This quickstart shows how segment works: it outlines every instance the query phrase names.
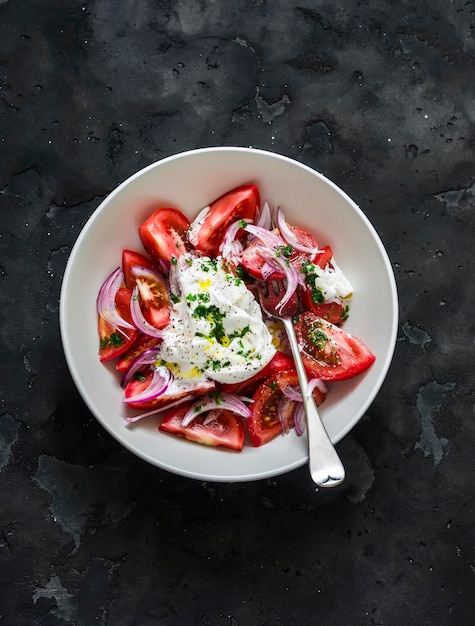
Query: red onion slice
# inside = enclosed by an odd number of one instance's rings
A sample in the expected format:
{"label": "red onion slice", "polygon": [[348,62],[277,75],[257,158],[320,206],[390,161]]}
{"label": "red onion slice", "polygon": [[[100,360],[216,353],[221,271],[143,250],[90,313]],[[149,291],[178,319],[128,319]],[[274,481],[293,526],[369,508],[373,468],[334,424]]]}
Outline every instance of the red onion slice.
{"label": "red onion slice", "polygon": [[287,283],[286,291],[283,297],[277,306],[277,310],[281,311],[296,291],[298,284],[298,274],[294,267],[291,265],[285,257],[280,256],[276,256],[274,251],[262,248],[260,253],[264,259],[272,265],[276,264],[285,276]]}
{"label": "red onion slice", "polygon": [[216,409],[222,410],[226,409],[243,417],[248,417],[252,414],[250,410],[238,396],[225,392],[218,392],[220,393],[208,394],[200,398],[193,403],[185,414],[181,423],[183,427],[188,426],[195,418],[203,413]]}
{"label": "red onion slice", "polygon": [[265,201],[261,209],[259,215],[257,223],[256,221],[256,226],[263,228],[270,231],[272,227],[272,215],[270,207],[267,201]]}
{"label": "red onion slice", "polygon": [[159,348],[153,347],[145,350],[140,354],[132,360],[129,366],[125,372],[123,377],[121,381],[121,385],[124,389],[128,383],[136,372],[148,365],[152,365],[157,360],[159,352]]}
{"label": "red onion slice", "polygon": [[124,282],[124,275],[121,268],[119,267],[106,278],[100,289],[97,299],[97,308],[98,314],[111,324],[118,327],[126,328],[135,331],[135,327],[127,321],[118,313],[115,302],[115,298],[118,290]]}
{"label": "red onion slice", "polygon": [[234,244],[238,233],[242,229],[243,223],[249,224],[252,221],[246,218],[247,219],[241,219],[234,222],[227,228],[225,236],[222,244],[221,244],[219,249],[223,258],[228,258],[231,254],[235,252],[235,248]]}
{"label": "red onion slice", "polygon": [[190,400],[194,399],[195,395],[188,395],[174,401],[159,407],[132,417],[125,417],[128,424],[134,423],[144,418],[161,413]]}
{"label": "red onion slice", "polygon": [[161,331],[155,327],[146,320],[141,310],[140,303],[139,289],[137,285],[135,285],[132,294],[130,305],[131,316],[136,328],[143,333],[149,336],[161,339],[163,339],[164,333],[163,328]]}
{"label": "red onion slice", "polygon": [[301,403],[296,403],[294,409],[293,414],[293,418],[296,434],[300,437],[305,432],[306,426],[306,419],[304,405]]}
{"label": "red onion slice", "polygon": [[296,250],[314,255],[320,252],[318,246],[315,248],[311,248],[303,245],[299,243],[295,235],[288,225],[286,221],[282,210],[279,207],[277,210],[277,225],[280,231],[282,238]]}
{"label": "red onion slice", "polygon": [[305,393],[309,397],[313,392],[316,387],[321,393],[325,394],[328,392],[328,388],[324,381],[318,378],[312,378],[312,379],[308,381],[308,384]]}
{"label": "red onion slice", "polygon": [[282,434],[285,435],[289,433],[290,431],[289,423],[292,419],[293,411],[295,402],[292,400],[284,396],[280,400],[278,405],[277,412],[282,430]]}
{"label": "red onion slice", "polygon": [[245,230],[259,239],[263,242],[265,246],[269,248],[280,247],[284,245],[284,242],[280,236],[273,232],[261,227],[259,227],[253,224],[249,224],[243,229]]}
{"label": "red onion slice", "polygon": [[138,402],[147,402],[155,399],[165,393],[173,378],[172,372],[166,366],[161,366],[154,369],[152,379],[150,383],[146,389],[134,396],[126,398],[122,401],[128,404],[132,404]]}
{"label": "red onion slice", "polygon": [[293,400],[297,402],[302,402],[303,400],[302,391],[301,393],[300,387],[295,387],[288,385],[283,385],[280,388],[283,394],[289,399]]}
{"label": "red onion slice", "polygon": [[210,210],[210,205],[201,210],[190,225],[188,232],[188,239],[193,246],[197,246],[199,239],[199,232],[204,221],[206,217]]}
{"label": "red onion slice", "polygon": [[221,415],[222,411],[221,409],[214,409],[208,412],[208,414],[203,421],[203,426],[205,426],[213,422],[214,421]]}

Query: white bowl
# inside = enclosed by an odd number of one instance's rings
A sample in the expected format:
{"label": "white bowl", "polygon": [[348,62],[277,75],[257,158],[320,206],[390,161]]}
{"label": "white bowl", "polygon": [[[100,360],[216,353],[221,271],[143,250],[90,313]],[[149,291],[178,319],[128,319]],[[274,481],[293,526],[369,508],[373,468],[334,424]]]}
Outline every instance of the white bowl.
{"label": "white bowl", "polygon": [[397,333],[398,309],[395,280],[387,254],[374,228],[356,204],[332,182],[310,168],[283,156],[255,149],[225,147],[194,150],[166,158],[143,169],[124,182],[106,198],[89,219],[78,238],[68,261],[62,285],[60,308],[61,335],[67,361],[74,381],[87,406],[108,432],[130,451],[156,466],[186,477],[212,481],[246,481],[275,476],[302,466],[307,461],[306,438],[291,434],[277,438],[267,445],[257,448],[246,445],[240,453],[218,448],[211,448],[172,437],[158,431],[159,417],[153,416],[136,423],[133,427],[127,426],[124,417],[129,413],[123,403],[123,393],[113,366],[101,364],[97,356],[98,347],[96,309],[97,293],[106,276],[119,265],[123,248],[143,250],[138,234],[138,226],[158,206],[176,206],[193,218],[202,207],[225,192],[241,184],[256,183],[263,200],[282,207],[289,222],[304,226],[317,234],[319,243],[331,245],[337,262],[352,283],[354,290],[350,316],[344,328],[361,338],[376,355],[376,361],[366,373],[351,380],[332,384],[327,398],[320,412],[330,438],[335,444],[350,431],[365,413],[382,385],[392,359]]}

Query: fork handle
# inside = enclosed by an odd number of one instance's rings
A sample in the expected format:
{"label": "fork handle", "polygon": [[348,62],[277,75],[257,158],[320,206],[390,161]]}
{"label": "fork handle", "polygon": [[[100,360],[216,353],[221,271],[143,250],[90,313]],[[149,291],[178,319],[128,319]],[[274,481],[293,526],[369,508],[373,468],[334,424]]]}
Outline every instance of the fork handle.
{"label": "fork handle", "polygon": [[301,356],[293,324],[290,318],[282,318],[293,354],[303,398],[306,417],[309,464],[310,474],[314,482],[321,487],[332,487],[341,483],[345,477],[345,471],[342,463],[326,431],[319,414],[313,395],[308,396],[306,392],[308,384],[308,380]]}

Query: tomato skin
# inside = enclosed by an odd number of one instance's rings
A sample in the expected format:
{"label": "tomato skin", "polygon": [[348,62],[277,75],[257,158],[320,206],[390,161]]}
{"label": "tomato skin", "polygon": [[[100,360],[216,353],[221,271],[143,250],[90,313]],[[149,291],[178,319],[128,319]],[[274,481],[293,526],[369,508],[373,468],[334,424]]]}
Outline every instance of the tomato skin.
{"label": "tomato skin", "polygon": [[323,269],[330,263],[333,257],[333,253],[332,248],[328,245],[321,247],[318,253],[311,258],[311,262],[316,265]]}
{"label": "tomato skin", "polygon": [[156,269],[155,264],[146,256],[138,252],[132,250],[124,249],[122,253],[122,268],[124,275],[125,284],[128,289],[132,290],[135,285],[135,278],[132,273],[132,268],[137,266],[146,267],[152,269]]}
{"label": "tomato skin", "polygon": [[257,210],[260,205],[260,197],[258,189],[255,185],[245,185],[234,189],[226,193],[211,203],[210,209],[197,233],[197,241],[195,247],[206,255],[212,258],[216,257],[219,252],[219,248],[224,238],[227,228],[235,221],[241,219],[249,219],[254,220],[256,216]]}
{"label": "tomato skin", "polygon": [[[196,397],[213,390],[216,384],[212,381],[200,381],[200,382],[186,390],[178,392],[168,392],[152,400],[139,402],[130,403],[131,408],[142,410],[153,409],[157,409],[163,406],[165,408],[169,404],[187,396],[191,396]],[[134,396],[143,391],[149,386],[152,378],[152,371],[148,369],[141,372],[141,380],[135,375],[125,387],[124,400],[127,404],[127,399]]]}
{"label": "tomato skin", "polygon": [[244,445],[245,431],[242,418],[227,410],[223,410],[219,416],[207,425],[203,425],[207,415],[197,416],[188,426],[184,427],[180,424],[186,412],[192,403],[186,402],[179,406],[170,409],[165,415],[159,427],[159,430],[203,445],[214,446],[223,446],[232,450],[241,451]]}
{"label": "tomato skin", "polygon": [[[291,369],[278,372],[261,383],[253,395],[253,402],[250,406],[251,411],[251,415],[246,421],[251,441],[254,446],[258,447],[268,443],[282,433],[282,428],[278,414],[278,406],[280,401],[283,396],[283,389],[288,386],[298,386],[299,382],[297,373],[295,369]],[[317,405],[319,405],[324,401],[325,397],[318,389],[314,389],[313,395]],[[293,429],[294,423],[288,420],[288,427]]]}
{"label": "tomato skin", "polygon": [[[243,252],[241,259],[241,264],[249,275],[259,280],[263,280],[262,268],[265,264],[265,260],[259,255],[259,247],[263,244],[256,238]],[[297,226],[289,225],[290,230],[294,233],[299,243],[310,248],[317,248],[318,244],[316,238],[307,230]],[[288,259],[293,266],[297,271],[301,270],[302,262],[313,260],[311,253],[304,252],[294,249]],[[286,277],[281,271],[275,271],[265,280],[279,280]]]}
{"label": "tomato skin", "polygon": [[300,315],[295,325],[295,329],[301,352],[303,362],[309,377],[316,377],[326,381],[336,381],[351,378],[368,369],[375,360],[375,356],[362,340],[346,332],[342,329],[309,311]]}
{"label": "tomato skin", "polygon": [[224,391],[241,395],[252,395],[261,382],[281,371],[292,369],[295,367],[294,361],[292,357],[280,351],[277,351],[271,361],[261,370],[245,381],[239,383],[229,384],[221,384],[220,388]]}
{"label": "tomato skin", "polygon": [[304,309],[311,312],[329,322],[335,325],[341,325],[347,318],[348,314],[345,306],[337,302],[331,302],[315,303],[310,290],[305,288],[300,288],[299,291],[300,298]]}
{"label": "tomato skin", "polygon": [[160,267],[161,261],[170,262],[172,258],[177,258],[186,251],[192,249],[187,239],[187,232],[190,226],[190,221],[180,210],[173,208],[159,208],[153,212],[151,216],[140,225],[139,230],[139,235],[144,246],[153,261]]}
{"label": "tomato skin", "polygon": [[[100,342],[99,353],[99,361],[104,362],[109,361],[117,358],[129,350],[138,338],[138,331],[124,328],[119,329],[99,315],[98,318],[98,333]],[[131,324],[130,307],[131,291],[121,286],[116,293],[115,302],[118,313],[127,321]]]}

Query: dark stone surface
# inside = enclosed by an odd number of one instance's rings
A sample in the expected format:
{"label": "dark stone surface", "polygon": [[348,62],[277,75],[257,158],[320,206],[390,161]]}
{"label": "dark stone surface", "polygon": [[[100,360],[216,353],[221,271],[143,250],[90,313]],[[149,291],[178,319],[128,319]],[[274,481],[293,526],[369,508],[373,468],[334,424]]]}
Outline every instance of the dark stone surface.
{"label": "dark stone surface", "polygon": [[[475,187],[475,2],[458,0],[391,1],[199,0],[138,1],[0,0],[0,390],[0,620],[1,624],[64,626],[114,625],[467,624],[475,613],[475,561],[473,361],[475,296],[472,284]],[[304,468],[274,479],[244,484],[210,484],[170,475],[135,458],[107,435],[84,406],[67,371],[59,336],[58,303],[62,275],[71,247],[88,217],[114,187],[138,169],[177,151],[211,145],[253,146],[280,152],[318,169],[347,191],[364,210],[382,237],[394,267],[400,295],[400,328],[394,361],[382,390],[361,422],[338,446],[350,474],[342,488],[318,494]]]}

